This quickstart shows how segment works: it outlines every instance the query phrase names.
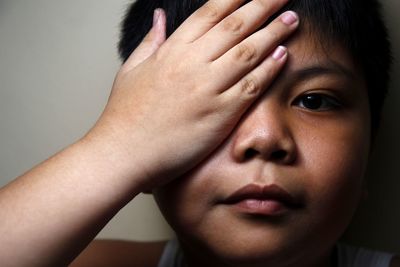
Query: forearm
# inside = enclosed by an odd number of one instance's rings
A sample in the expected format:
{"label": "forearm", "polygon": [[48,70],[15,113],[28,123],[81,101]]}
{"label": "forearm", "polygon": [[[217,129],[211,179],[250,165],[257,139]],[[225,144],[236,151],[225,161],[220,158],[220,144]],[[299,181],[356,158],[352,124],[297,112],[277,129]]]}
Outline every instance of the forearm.
{"label": "forearm", "polygon": [[[80,141],[64,150],[15,180],[0,191],[0,234],[1,238],[0,247],[0,261],[2,266],[64,266],[76,256],[117,212],[139,192],[137,181],[135,174],[131,169],[128,177],[125,171],[124,164],[107,142],[85,141]],[[130,158],[131,163],[136,162]]]}

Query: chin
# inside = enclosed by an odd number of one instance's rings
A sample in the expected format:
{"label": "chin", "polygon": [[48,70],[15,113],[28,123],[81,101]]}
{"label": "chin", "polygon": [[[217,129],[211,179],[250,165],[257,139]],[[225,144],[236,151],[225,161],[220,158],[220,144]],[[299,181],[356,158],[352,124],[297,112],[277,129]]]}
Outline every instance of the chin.
{"label": "chin", "polygon": [[[193,250],[207,251],[208,257],[215,262],[220,262],[220,266],[261,267],[270,266],[296,266],[297,263],[303,263],[311,258],[305,254],[313,254],[306,252],[314,250],[315,254],[315,248],[307,249],[306,242],[301,242],[302,238],[283,234],[278,231],[267,231],[266,229],[246,228],[241,230],[232,231],[228,234],[217,230],[209,234],[201,234],[200,237],[194,237],[186,242],[182,242],[189,244],[196,244],[196,247],[192,247]],[[222,235],[216,235],[217,231]]]}

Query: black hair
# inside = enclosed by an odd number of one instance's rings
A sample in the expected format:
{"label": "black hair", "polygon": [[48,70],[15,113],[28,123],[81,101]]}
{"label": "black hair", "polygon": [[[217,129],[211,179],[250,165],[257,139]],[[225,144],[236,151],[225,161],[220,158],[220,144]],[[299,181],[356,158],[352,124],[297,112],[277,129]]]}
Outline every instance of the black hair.
{"label": "black hair", "polygon": [[[323,42],[339,42],[352,55],[355,62],[361,69],[367,85],[371,115],[372,132],[375,132],[379,125],[381,112],[388,87],[391,62],[391,49],[386,28],[382,18],[381,6],[377,0],[292,0],[280,11],[291,10],[295,11],[299,14],[302,23],[306,23],[310,30]],[[178,26],[197,9],[203,5],[208,0],[137,0],[129,8],[123,21],[119,46],[120,57],[125,61],[151,28],[153,12],[155,8],[163,8],[167,15],[167,36],[171,35]]]}

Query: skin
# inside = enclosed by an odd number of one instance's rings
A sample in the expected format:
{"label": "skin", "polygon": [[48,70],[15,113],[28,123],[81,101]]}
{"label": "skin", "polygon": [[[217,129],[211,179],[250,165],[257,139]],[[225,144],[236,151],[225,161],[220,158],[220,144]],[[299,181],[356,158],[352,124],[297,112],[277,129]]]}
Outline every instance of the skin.
{"label": "skin", "polygon": [[[330,47],[322,47],[310,41],[310,34],[303,29],[287,45],[289,49],[289,63],[272,86],[243,116],[228,139],[210,156],[194,169],[167,185],[153,191],[162,211],[177,233],[191,267],[206,266],[334,266],[331,260],[332,247],[347,225],[365,191],[363,177],[369,150],[370,139],[369,110],[364,81],[348,54],[337,45]],[[274,221],[269,218],[247,216],[228,207],[217,205],[215,199],[222,199],[247,183],[266,184],[275,183],[304,200],[304,207]],[[73,263],[73,267],[106,266],[156,266],[165,243],[150,243],[120,242],[100,240],[92,243],[84,253]],[[298,99],[305,94],[314,93],[336,97],[343,106],[335,107],[327,103],[317,110],[308,109]],[[400,266],[399,257],[393,257],[390,267]],[[131,255],[145,255],[139,259]]]}
{"label": "skin", "polygon": [[[280,57],[273,57],[275,49],[295,31],[298,25],[298,19],[288,24],[281,16],[266,27],[258,30],[270,16],[279,10],[288,1],[284,0],[262,0],[252,1],[242,6],[245,0],[211,0],[191,16],[169,39],[165,41],[165,13],[157,11],[154,26],[145,39],[121,68],[116,77],[107,106],[94,127],[81,139],[0,189],[0,218],[8,218],[0,221],[0,263],[5,267],[67,266],[93,239],[115,214],[139,193],[168,183],[194,167],[210,155],[228,136],[246,111],[270,85],[287,60],[286,48],[280,48]],[[209,49],[208,43],[213,43],[213,49]]]}
{"label": "skin", "polygon": [[[310,38],[315,36],[303,29],[286,44],[289,50],[289,62],[272,86],[243,116],[227,140],[198,166],[167,185],[157,188],[153,192],[163,213],[176,232],[180,240],[190,267],[209,266],[335,266],[332,260],[332,247],[347,226],[365,190],[363,177],[370,147],[370,117],[366,89],[363,78],[349,55],[337,44],[331,47],[321,47]],[[304,201],[304,205],[300,210],[291,211],[282,218],[274,219],[260,216],[252,217],[217,202],[248,183],[261,184],[277,184]],[[115,245],[114,241],[95,241],[74,263],[74,267],[102,266],[92,262],[100,248],[104,251],[131,251],[127,256],[105,256],[100,262],[105,266],[115,265],[122,266],[156,266],[165,243],[128,243]],[[336,98],[341,106],[335,106],[329,101],[316,110],[306,106],[301,97],[311,93]],[[131,256],[139,252],[147,257],[140,263]],[[399,266],[399,257],[393,257],[390,267]]]}
{"label": "skin", "polygon": [[[340,46],[322,47],[310,41],[310,34],[303,29],[287,43],[290,55],[289,63],[270,89],[252,107],[243,117],[227,140],[209,157],[193,170],[168,185],[155,189],[154,194],[162,211],[178,235],[190,266],[335,266],[332,260],[332,247],[346,227],[365,192],[363,176],[368,155],[370,141],[369,130],[370,126],[368,101],[364,81],[350,57]],[[276,183],[293,194],[304,197],[305,206],[277,220],[265,217],[251,217],[225,206],[217,205],[215,199],[222,199],[247,183],[266,184]],[[141,243],[125,242],[117,244],[113,241],[100,240],[95,242],[74,262],[73,267],[106,266],[157,266],[164,243]],[[322,96],[334,96],[344,106],[338,107],[327,102],[318,108],[306,108],[305,103],[298,100],[302,95],[316,92]],[[145,256],[140,263],[131,256],[139,252]],[[392,259],[391,267],[400,266],[400,260],[397,256]],[[280,156],[273,155],[275,151],[286,151]],[[99,251],[115,251],[120,253],[99,253]],[[121,255],[121,251],[127,251],[127,255]]]}
{"label": "skin", "polygon": [[[370,117],[367,91],[363,78],[349,55],[337,43],[331,47],[323,47],[310,41],[310,34],[304,31],[299,33],[287,43],[290,60],[273,85],[243,117],[227,140],[208,158],[198,167],[171,183],[154,191],[154,195],[162,212],[177,234],[190,267],[205,266],[305,266],[334,266],[330,259],[333,246],[346,228],[364,192],[364,175],[369,153],[370,135]],[[219,202],[247,184],[270,185],[275,183],[303,202],[304,206],[290,211],[284,215],[272,218],[267,216],[249,216],[244,212]],[[303,96],[312,93],[318,94],[323,101],[315,108],[308,108]],[[333,96],[340,105],[329,102]]]}

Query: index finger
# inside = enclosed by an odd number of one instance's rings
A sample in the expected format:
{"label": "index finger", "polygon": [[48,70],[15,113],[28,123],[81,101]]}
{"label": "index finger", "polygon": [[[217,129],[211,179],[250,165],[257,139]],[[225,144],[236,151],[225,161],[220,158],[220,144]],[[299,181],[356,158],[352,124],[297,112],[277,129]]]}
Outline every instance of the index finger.
{"label": "index finger", "polygon": [[[285,4],[289,1],[287,0],[255,0],[248,3],[232,13],[216,25],[195,42],[199,43],[200,47],[208,47],[207,51],[210,57],[210,59],[215,60],[244,39],[256,31],[274,14]],[[209,44],[215,44],[210,47]]]}
{"label": "index finger", "polygon": [[249,0],[210,0],[198,9],[188,18],[187,18],[171,37],[172,38],[178,36],[179,39],[190,43],[198,39],[227,16],[239,8],[242,4]]}

